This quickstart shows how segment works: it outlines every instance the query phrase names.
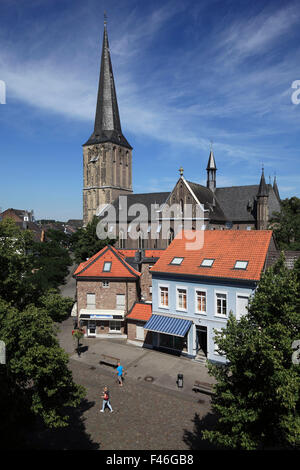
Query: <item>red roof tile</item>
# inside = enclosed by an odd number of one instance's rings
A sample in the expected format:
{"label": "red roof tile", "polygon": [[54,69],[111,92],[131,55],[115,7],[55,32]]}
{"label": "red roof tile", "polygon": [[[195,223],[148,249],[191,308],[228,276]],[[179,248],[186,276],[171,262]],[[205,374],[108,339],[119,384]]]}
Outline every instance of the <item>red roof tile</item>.
{"label": "red roof tile", "polygon": [[[126,262],[123,256],[119,254],[117,250],[113,246],[108,245],[101,250],[88,260],[80,264],[73,274],[76,278],[88,277],[111,278],[131,278],[135,279],[142,275]],[[110,271],[104,272],[103,269],[105,262],[111,262],[111,267]]]}
{"label": "red roof tile", "polygon": [[[259,280],[265,263],[267,253],[272,236],[272,231],[223,230],[191,231],[180,232],[151,269],[150,272],[160,272],[173,273],[211,277],[255,280]],[[247,269],[233,269],[237,260],[248,261]],[[205,259],[214,259],[214,264],[210,267],[201,267],[202,260]],[[174,257],[182,257],[184,261],[179,265],[174,265],[170,264]],[[195,234],[197,234],[197,243],[195,243]]]}
{"label": "red roof tile", "polygon": [[148,303],[135,303],[131,311],[126,317],[126,318],[138,320],[147,321],[150,319],[152,312],[152,304]]}
{"label": "red roof tile", "polygon": [[165,250],[156,249],[150,250],[151,249],[146,249],[145,252],[145,257],[149,258],[154,257],[154,258],[159,257],[163,254]]}

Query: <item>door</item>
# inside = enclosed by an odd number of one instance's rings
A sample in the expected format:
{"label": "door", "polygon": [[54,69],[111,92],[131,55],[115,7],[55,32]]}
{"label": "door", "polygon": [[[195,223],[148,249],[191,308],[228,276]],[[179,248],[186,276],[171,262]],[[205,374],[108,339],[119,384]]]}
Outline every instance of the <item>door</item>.
{"label": "door", "polygon": [[94,321],[89,320],[88,323],[88,336],[91,337],[96,337],[96,322]]}
{"label": "door", "polygon": [[196,348],[197,354],[202,353],[206,354],[205,355],[206,357],[207,353],[207,328],[205,327],[196,326]]}

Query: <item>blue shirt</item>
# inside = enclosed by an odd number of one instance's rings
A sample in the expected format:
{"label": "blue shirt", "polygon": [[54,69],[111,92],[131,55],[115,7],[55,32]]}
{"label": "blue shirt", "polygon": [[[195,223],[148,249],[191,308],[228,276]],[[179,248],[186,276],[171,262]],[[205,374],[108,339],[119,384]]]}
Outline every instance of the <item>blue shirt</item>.
{"label": "blue shirt", "polygon": [[119,376],[121,376],[123,373],[123,365],[122,367],[121,365],[117,367],[118,375]]}

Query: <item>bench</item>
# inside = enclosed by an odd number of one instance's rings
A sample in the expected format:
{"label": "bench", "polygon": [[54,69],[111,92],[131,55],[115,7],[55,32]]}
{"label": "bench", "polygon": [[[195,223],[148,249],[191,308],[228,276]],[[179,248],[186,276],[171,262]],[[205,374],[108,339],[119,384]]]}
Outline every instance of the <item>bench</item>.
{"label": "bench", "polygon": [[201,392],[209,395],[213,395],[214,393],[213,389],[213,385],[211,384],[198,381],[195,381],[194,385],[193,390]]}
{"label": "bench", "polygon": [[121,359],[117,358],[103,354],[101,356],[100,364],[103,363],[114,367],[118,367],[117,366]]}

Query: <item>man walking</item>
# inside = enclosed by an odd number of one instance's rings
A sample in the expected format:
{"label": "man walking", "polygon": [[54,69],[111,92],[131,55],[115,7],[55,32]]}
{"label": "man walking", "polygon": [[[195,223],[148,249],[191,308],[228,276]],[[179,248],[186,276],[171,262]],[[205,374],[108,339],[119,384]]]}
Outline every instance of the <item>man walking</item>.
{"label": "man walking", "polygon": [[118,382],[121,388],[123,385],[123,378],[124,370],[123,366],[121,366],[120,362],[118,362],[117,373]]}
{"label": "man walking", "polygon": [[113,410],[110,404],[109,397],[109,392],[107,387],[104,387],[103,391],[102,400],[103,398],[102,409],[101,408],[100,412],[104,412],[105,410],[106,404],[110,410],[110,412],[113,412]]}

